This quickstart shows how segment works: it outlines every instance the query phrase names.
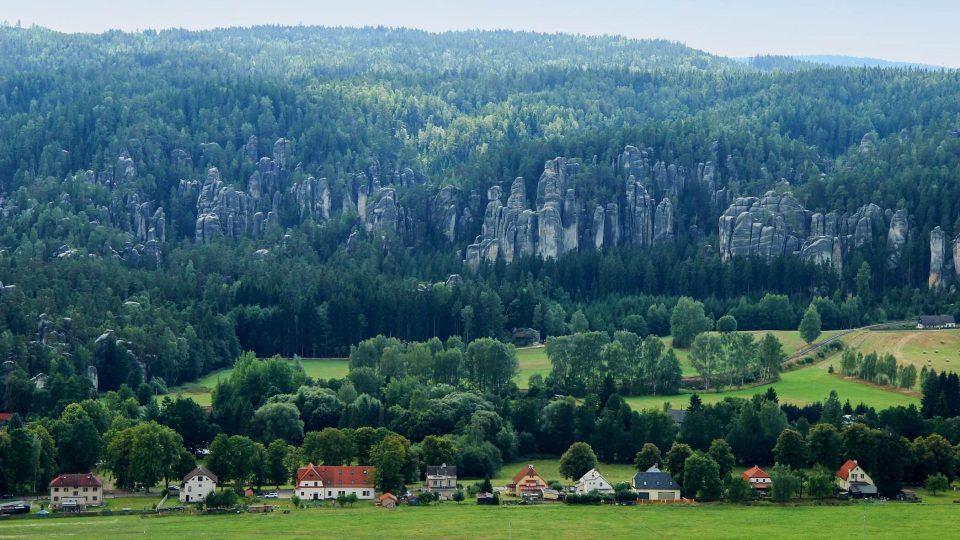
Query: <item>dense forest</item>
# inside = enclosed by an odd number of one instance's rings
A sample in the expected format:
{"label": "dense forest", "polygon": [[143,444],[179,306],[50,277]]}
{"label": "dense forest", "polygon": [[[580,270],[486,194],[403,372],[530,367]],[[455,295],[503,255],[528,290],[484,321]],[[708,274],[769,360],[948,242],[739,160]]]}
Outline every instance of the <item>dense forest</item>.
{"label": "dense forest", "polygon": [[[0,354],[32,377],[66,361],[76,373],[111,365],[98,338],[122,344],[145,375],[174,385],[233,362],[242,349],[262,355],[344,356],[351,345],[379,333],[404,339],[508,337],[514,328],[535,328],[545,335],[560,333],[578,310],[598,332],[625,329],[624,319],[688,295],[704,302],[711,319],[734,313],[743,328],[793,328],[815,295],[833,305],[826,329],[957,309],[950,238],[960,232],[960,76],[955,72],[882,69],[809,69],[766,73],[669,42],[498,32],[431,34],[411,30],[259,27],[252,29],[63,35],[45,29],[0,28],[0,187],[2,202]],[[852,219],[841,262],[749,249],[730,260],[717,250],[725,241],[716,224],[726,205],[770,190],[804,207],[806,221],[824,214]],[[506,246],[492,231],[490,187],[509,194],[519,176],[517,199],[538,200],[531,215],[540,219],[538,247],[508,259],[489,255],[491,243]],[[574,230],[556,255],[544,249],[552,185],[543,164],[561,155],[559,227]],[[649,192],[649,220],[658,240],[649,242],[626,211],[635,190]],[[767,293],[786,295],[790,306],[780,322],[766,318],[758,302]],[[932,287],[930,232],[938,226],[944,239],[936,286]],[[482,265],[463,264],[476,246],[487,250]],[[126,376],[105,376],[103,390],[114,389]],[[858,220],[865,214],[871,224],[863,242]],[[892,258],[887,230],[900,232]],[[817,226],[800,225],[799,242]]]}
{"label": "dense forest", "polygon": [[[56,471],[81,472],[99,463],[124,487],[176,478],[208,447],[208,463],[226,482],[282,483],[302,462],[391,464],[394,475],[377,481],[383,487],[403,486],[426,464],[457,463],[468,476],[489,476],[518,455],[558,454],[576,441],[590,442],[602,461],[643,463],[662,452],[671,470],[706,452],[728,472],[734,461],[834,467],[848,456],[868,460],[885,495],[937,473],[954,478],[960,392],[956,375],[905,370],[891,357],[845,355],[843,372],[879,384],[923,388],[923,406],[877,410],[832,396],[804,408],[779,403],[776,392],[704,406],[695,395],[681,424],[662,411],[633,411],[623,396],[678,393],[681,383],[680,361],[660,336],[687,347],[707,389],[712,377],[732,385],[776,380],[786,356],[772,334],[758,340],[736,330],[795,329],[815,318],[814,333],[930,314],[960,314],[960,72],[917,69],[834,68],[771,56],[740,64],[671,42],[509,32],[429,33],[404,29],[290,27],[70,35],[37,28],[0,27],[0,360],[3,364],[2,410],[16,413],[0,436],[0,491],[30,492]],[[519,390],[514,335],[544,338],[552,370]],[[156,398],[168,389],[231,365],[233,374],[217,384],[209,411],[186,398]],[[312,381],[297,364],[273,357],[351,357],[348,378]],[[140,468],[127,458],[163,441],[162,467]],[[923,454],[950,456],[931,466]]]}

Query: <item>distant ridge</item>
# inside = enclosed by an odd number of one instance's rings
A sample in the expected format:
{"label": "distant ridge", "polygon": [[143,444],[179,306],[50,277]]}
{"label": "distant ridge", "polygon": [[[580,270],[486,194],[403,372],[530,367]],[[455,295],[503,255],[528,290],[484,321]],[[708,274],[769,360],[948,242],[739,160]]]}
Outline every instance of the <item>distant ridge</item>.
{"label": "distant ridge", "polygon": [[918,69],[936,71],[953,69],[943,66],[928,64],[892,61],[874,58],[837,55],[758,55],[749,57],[731,57],[735,61],[762,71],[794,71],[824,67],[845,67],[849,68],[864,67],[874,67],[896,69]]}
{"label": "distant ridge", "polygon": [[838,67],[870,67],[893,68],[911,68],[931,70],[937,70],[952,69],[943,66],[919,63],[903,62],[892,61],[881,59],[866,57],[859,57],[839,55],[793,55],[793,58],[808,62]]}

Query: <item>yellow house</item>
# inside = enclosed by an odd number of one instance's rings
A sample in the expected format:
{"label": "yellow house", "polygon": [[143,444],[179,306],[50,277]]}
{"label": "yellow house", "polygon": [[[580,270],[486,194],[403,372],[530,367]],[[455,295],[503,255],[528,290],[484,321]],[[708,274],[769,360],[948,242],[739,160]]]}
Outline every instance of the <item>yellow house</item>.
{"label": "yellow house", "polygon": [[534,494],[538,496],[542,495],[544,490],[548,489],[547,482],[536,471],[531,463],[514,476],[511,484],[507,486],[508,491],[512,492],[515,496],[519,497],[525,494]]}

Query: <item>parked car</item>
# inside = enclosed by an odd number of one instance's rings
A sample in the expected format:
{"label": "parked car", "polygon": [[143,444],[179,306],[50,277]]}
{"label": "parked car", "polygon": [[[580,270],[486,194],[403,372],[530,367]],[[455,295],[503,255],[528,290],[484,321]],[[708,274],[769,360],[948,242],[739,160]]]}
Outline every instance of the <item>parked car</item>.
{"label": "parked car", "polygon": [[179,494],[180,490],[181,489],[177,486],[172,485],[167,487],[167,491],[172,494]]}
{"label": "parked car", "polygon": [[268,499],[276,499],[280,496],[279,495],[277,491],[273,491],[263,494],[263,498]]}

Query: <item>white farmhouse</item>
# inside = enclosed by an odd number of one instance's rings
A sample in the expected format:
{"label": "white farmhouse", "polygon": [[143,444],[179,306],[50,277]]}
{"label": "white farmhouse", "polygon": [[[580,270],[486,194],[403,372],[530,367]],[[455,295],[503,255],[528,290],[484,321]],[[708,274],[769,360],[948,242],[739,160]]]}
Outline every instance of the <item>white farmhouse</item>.
{"label": "white farmhouse", "polygon": [[578,493],[588,493],[594,491],[603,494],[610,494],[614,493],[614,488],[603,476],[598,470],[594,468],[589,471],[578,480],[575,485],[575,491]]}
{"label": "white farmhouse", "polygon": [[184,477],[179,496],[180,502],[185,503],[192,503],[201,502],[205,500],[208,494],[215,490],[217,482],[217,476],[205,468],[201,466],[194,469]]}

